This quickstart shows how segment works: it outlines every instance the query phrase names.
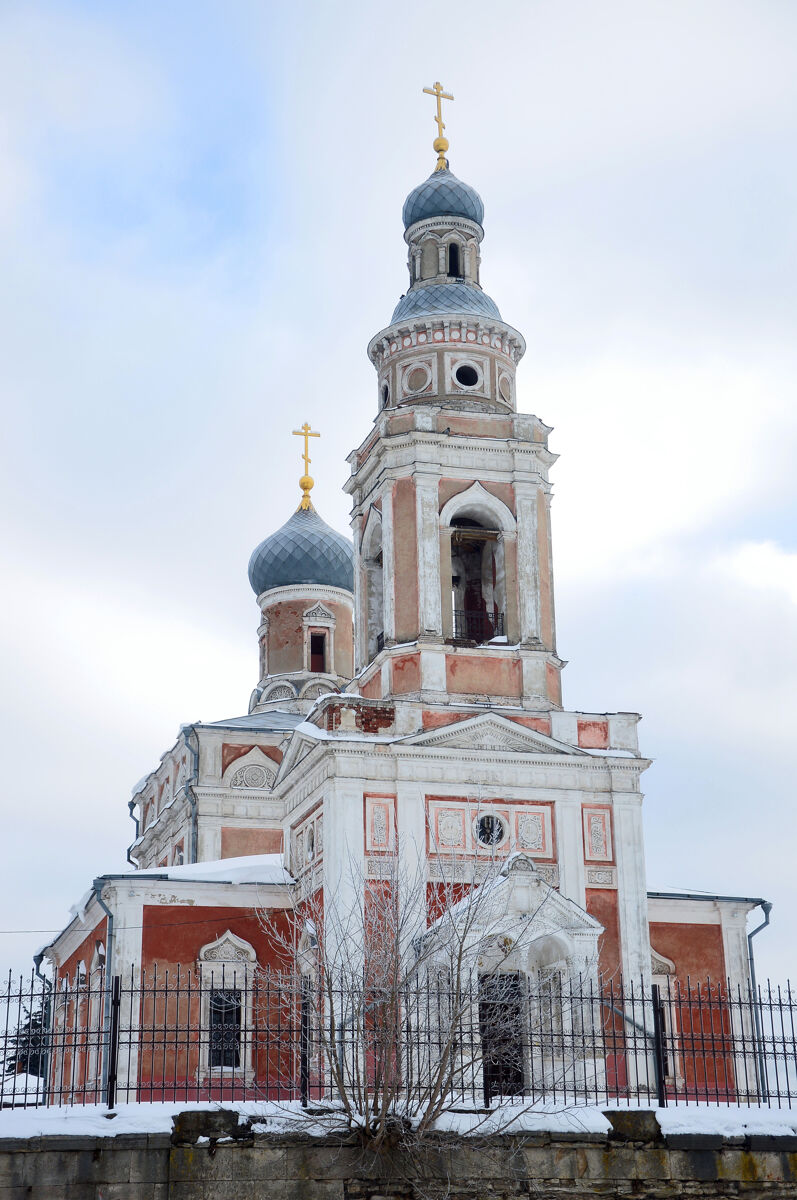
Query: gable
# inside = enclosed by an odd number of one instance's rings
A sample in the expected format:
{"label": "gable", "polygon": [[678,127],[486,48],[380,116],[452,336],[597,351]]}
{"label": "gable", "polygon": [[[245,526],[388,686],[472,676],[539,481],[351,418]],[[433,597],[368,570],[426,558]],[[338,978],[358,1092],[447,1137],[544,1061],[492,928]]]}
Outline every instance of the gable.
{"label": "gable", "polygon": [[584,752],[574,747],[533,730],[528,729],[498,714],[483,714],[467,720],[458,720],[451,725],[418,734],[404,740],[403,744],[433,748],[448,749],[506,751],[547,756],[572,756],[585,757]]}

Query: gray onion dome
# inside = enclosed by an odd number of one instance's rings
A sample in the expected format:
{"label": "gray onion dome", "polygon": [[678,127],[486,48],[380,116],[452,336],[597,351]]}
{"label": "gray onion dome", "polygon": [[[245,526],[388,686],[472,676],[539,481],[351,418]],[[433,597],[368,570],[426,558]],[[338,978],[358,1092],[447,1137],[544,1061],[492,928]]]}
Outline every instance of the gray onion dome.
{"label": "gray onion dome", "polygon": [[282,527],[263,541],[251,554],[248,571],[250,583],[256,596],[277,587],[307,584],[324,585],[353,592],[353,547],[349,539],[330,527],[312,507],[305,509],[299,508]]}
{"label": "gray onion dome", "polygon": [[458,216],[463,217],[482,225],[485,206],[475,189],[458,179],[448,168],[435,172],[408,195],[403,208],[403,219],[405,230],[418,221],[445,216]]}

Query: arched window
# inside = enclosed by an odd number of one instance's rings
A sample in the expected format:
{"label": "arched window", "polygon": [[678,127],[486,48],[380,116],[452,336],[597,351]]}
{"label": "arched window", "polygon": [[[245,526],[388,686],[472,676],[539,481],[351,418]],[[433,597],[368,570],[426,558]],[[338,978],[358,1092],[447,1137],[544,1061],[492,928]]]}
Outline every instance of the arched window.
{"label": "arched window", "polygon": [[450,590],[452,619],[451,628],[455,640],[480,644],[506,636],[507,596],[515,597],[516,575],[512,558],[508,569],[504,541],[515,536],[516,524],[510,508],[476,481],[467,490],[452,497],[444,506],[440,515],[441,529],[449,528],[450,536],[451,571]]}
{"label": "arched window", "polygon": [[458,243],[452,241],[448,248],[448,275],[451,277],[462,277],[463,273],[462,268],[460,247]]}
{"label": "arched window", "polygon": [[200,1040],[201,1070],[204,1075],[228,1075],[246,1080],[252,1076],[251,1038],[254,978],[256,955],[251,945],[228,930],[220,939],[200,949],[199,966],[201,978],[203,1036]]}
{"label": "arched window", "polygon": [[499,530],[487,527],[475,519],[459,515],[451,521],[451,557],[452,569],[451,590],[455,639],[483,643],[504,634],[505,606],[505,580],[503,544]]}

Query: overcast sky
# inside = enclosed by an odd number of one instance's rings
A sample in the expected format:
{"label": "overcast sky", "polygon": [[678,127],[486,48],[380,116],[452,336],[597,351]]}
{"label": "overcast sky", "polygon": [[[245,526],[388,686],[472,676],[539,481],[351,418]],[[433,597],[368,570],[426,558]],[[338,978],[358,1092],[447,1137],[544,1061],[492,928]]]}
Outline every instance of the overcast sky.
{"label": "overcast sky", "polygon": [[[590,711],[639,710],[642,750],[656,761],[644,779],[649,886],[763,896],[775,901],[771,928],[756,941],[760,972],[783,978],[796,967],[794,730],[797,726],[797,416],[795,412],[797,285],[797,6],[790,0],[652,0],[354,3],[5,2],[0,5],[0,371],[3,409],[2,531],[3,803],[0,929],[56,930],[97,874],[125,868],[130,788],[174,741],[180,722],[243,714],[257,675],[256,608],[245,573],[251,548],[288,518],[298,499],[298,443],[290,431],[306,418],[324,435],[313,447],[316,507],[341,531],[348,528],[345,455],[366,435],[377,409],[376,378],[364,349],[386,323],[407,281],[400,215],[405,194],[434,167],[432,102],[421,89],[438,79],[457,97],[447,117],[451,165],[486,201],[482,284],[529,343],[518,377],[519,407],[554,425],[554,554],[566,707]],[[46,933],[0,934],[0,964],[24,968]]]}

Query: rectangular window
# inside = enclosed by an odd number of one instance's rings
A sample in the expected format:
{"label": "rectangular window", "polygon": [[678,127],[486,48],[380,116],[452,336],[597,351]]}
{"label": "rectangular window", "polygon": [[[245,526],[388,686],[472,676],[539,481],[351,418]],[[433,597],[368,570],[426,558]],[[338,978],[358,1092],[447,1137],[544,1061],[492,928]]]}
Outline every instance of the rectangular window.
{"label": "rectangular window", "polygon": [[323,633],[311,633],[310,638],[310,670],[313,672],[324,673],[326,670],[326,635]]}
{"label": "rectangular window", "polygon": [[240,989],[225,989],[223,990],[211,990],[209,998],[209,1068],[238,1068],[241,1064],[242,995]]}

